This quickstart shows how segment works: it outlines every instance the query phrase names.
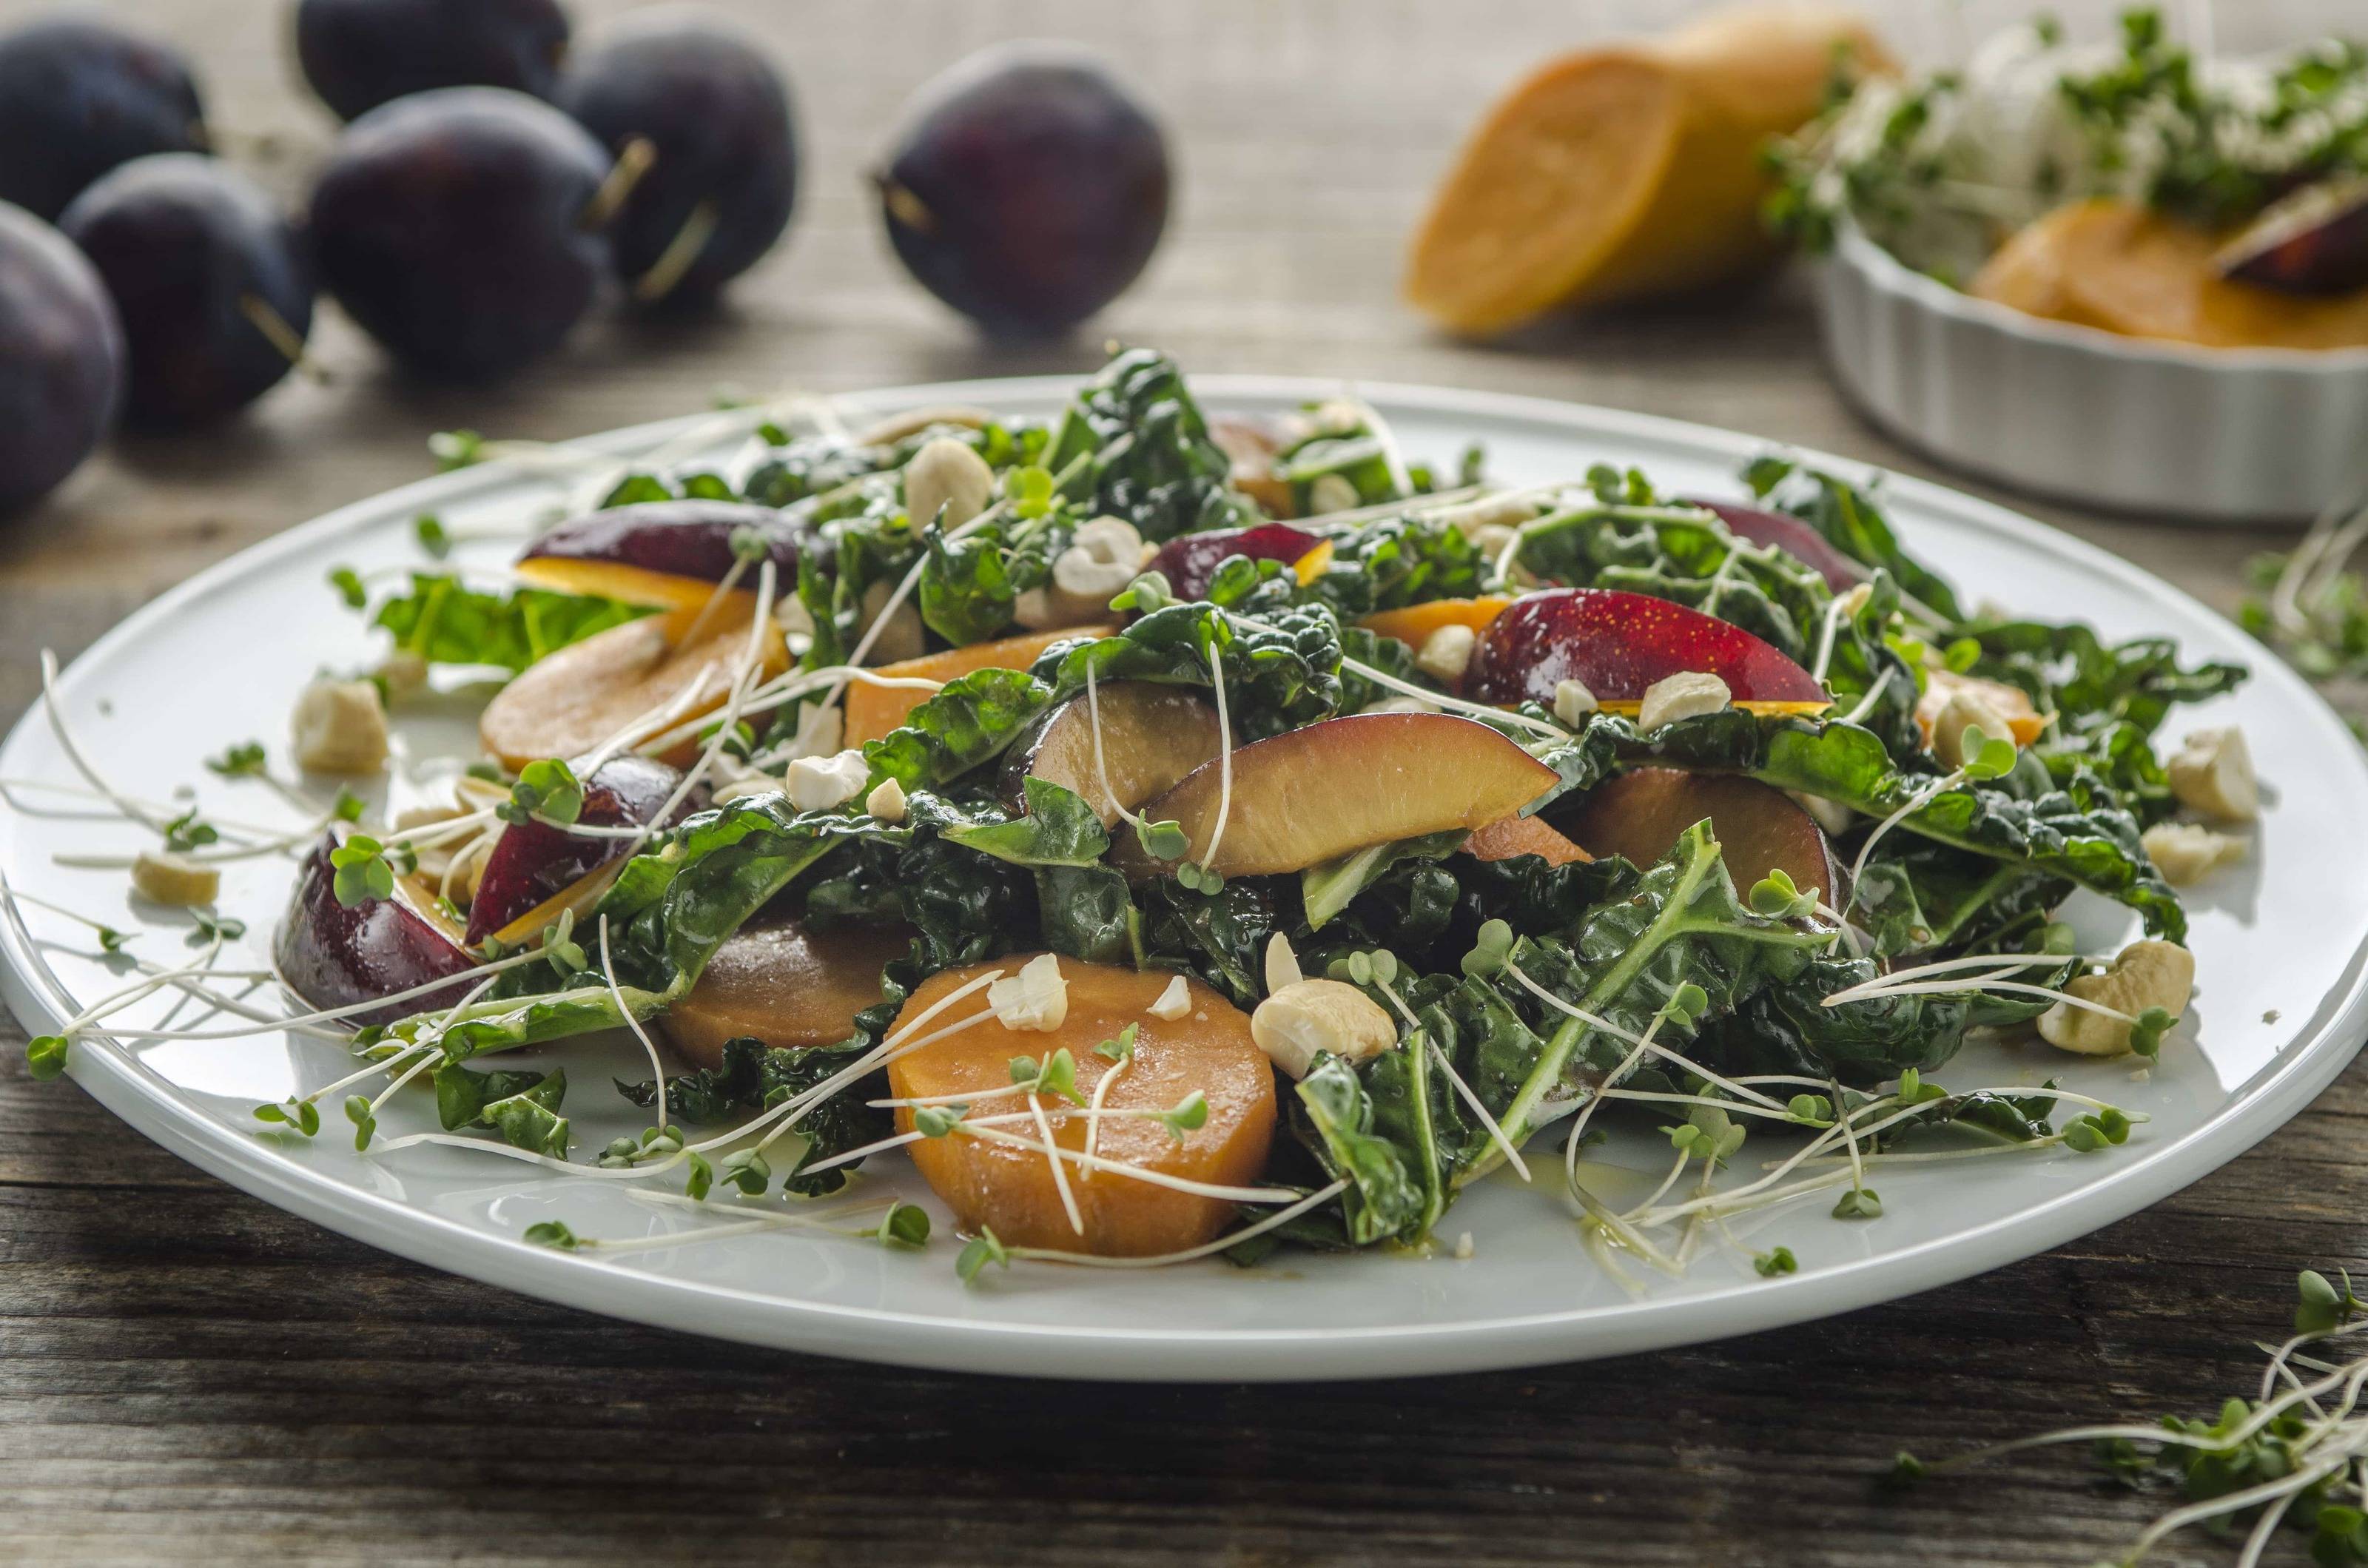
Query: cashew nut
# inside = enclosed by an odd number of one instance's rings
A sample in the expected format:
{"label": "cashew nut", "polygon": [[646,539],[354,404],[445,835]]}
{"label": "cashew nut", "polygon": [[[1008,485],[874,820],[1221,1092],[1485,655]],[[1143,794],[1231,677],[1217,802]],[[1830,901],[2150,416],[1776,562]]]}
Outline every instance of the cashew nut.
{"label": "cashew nut", "polygon": [[1150,1016],[1164,1021],[1179,1021],[1191,1011],[1191,1000],[1189,987],[1184,976],[1177,975],[1145,1010]]}
{"label": "cashew nut", "polygon": [[384,766],[389,749],[386,716],[377,686],[366,680],[342,681],[318,678],[302,688],[292,714],[294,749],[298,764],[306,770],[339,774],[358,774],[376,771]]}
{"label": "cashew nut", "polygon": [[1720,711],[1731,706],[1731,690],[1720,677],[1705,672],[1679,672],[1651,685],[1643,694],[1637,720],[1639,729],[1648,733],[1678,720]]}
{"label": "cashew nut", "polygon": [[1326,979],[1303,979],[1272,993],[1251,1015],[1253,1041],[1292,1079],[1303,1078],[1319,1053],[1329,1052],[1353,1062],[1377,1056],[1396,1043],[1396,1028],[1383,1008],[1353,985]]}
{"label": "cashew nut", "polygon": [[1338,473],[1326,473],[1319,476],[1310,484],[1308,494],[1309,515],[1314,516],[1354,509],[1361,504],[1361,497],[1351,481]]}
{"label": "cashew nut", "polygon": [[906,818],[908,802],[906,793],[897,779],[891,778],[885,779],[870,792],[865,801],[866,812],[874,819],[893,824],[903,823]]}
{"label": "cashew nut", "polygon": [[1476,645],[1476,633],[1470,626],[1449,623],[1439,628],[1427,637],[1413,661],[1418,669],[1444,683],[1454,684],[1462,681]]}
{"label": "cashew nut", "polygon": [[2232,726],[2189,733],[2180,750],[2166,762],[2166,770],[2173,793],[2184,804],[2203,814],[2226,822],[2248,822],[2258,818],[2260,804],[2258,779],[2242,731]]}
{"label": "cashew nut", "polygon": [[[2180,945],[2158,940],[2142,940],[2127,946],[2103,973],[2074,977],[2063,988],[2067,995],[2112,1008],[2132,1019],[2157,1006],[2169,1013],[2174,1020],[2182,1015],[2192,988],[2194,967],[2192,955]],[[2104,1056],[2123,1054],[2131,1048],[2131,1024],[2125,1019],[2058,1002],[2037,1018],[2038,1032],[2051,1044],[2077,1053]]]}
{"label": "cashew nut", "polygon": [[2183,887],[2200,881],[2224,865],[2242,860],[2248,852],[2247,841],[2195,824],[2166,821],[2145,830],[2140,842],[2165,880],[2174,887]]}
{"label": "cashew nut", "polygon": [[165,850],[144,851],[136,858],[131,874],[134,889],[142,897],[154,903],[178,906],[204,905],[213,903],[219,894],[221,873],[215,869]]}
{"label": "cashew nut", "polygon": [[1106,612],[1108,601],[1132,583],[1141,568],[1144,545],[1137,529],[1121,518],[1104,517],[1092,519],[1077,527],[1071,542],[1054,560],[1046,608],[1055,612],[1068,611],[1070,623]]}
{"label": "cashew nut", "polygon": [[1961,687],[1952,691],[1932,721],[1930,750],[1943,767],[1955,769],[1972,759],[1966,749],[1967,732],[1977,727],[1986,739],[2013,742],[2011,723],[1977,688]]}
{"label": "cashew nut", "polygon": [[1264,956],[1264,978],[1269,996],[1301,981],[1304,975],[1287,936],[1279,929],[1271,935]]}
{"label": "cashew nut", "polygon": [[861,790],[870,772],[861,752],[851,748],[824,758],[801,757],[789,764],[784,786],[792,804],[801,812],[830,810],[855,797]]}
{"label": "cashew nut", "polygon": [[990,504],[996,482],[991,467],[966,443],[951,437],[939,437],[925,444],[902,471],[906,516],[915,529],[938,520],[950,530],[972,520]]}
{"label": "cashew nut", "polygon": [[1065,1020],[1068,998],[1065,978],[1060,971],[1056,956],[1048,952],[1033,958],[1016,973],[995,981],[987,988],[987,1001],[998,1022],[1009,1029],[1045,1032],[1056,1031]]}
{"label": "cashew nut", "polygon": [[1556,719],[1564,724],[1575,729],[1585,723],[1588,716],[1597,711],[1600,706],[1593,693],[1581,681],[1565,678],[1556,682],[1554,695],[1553,710]]}

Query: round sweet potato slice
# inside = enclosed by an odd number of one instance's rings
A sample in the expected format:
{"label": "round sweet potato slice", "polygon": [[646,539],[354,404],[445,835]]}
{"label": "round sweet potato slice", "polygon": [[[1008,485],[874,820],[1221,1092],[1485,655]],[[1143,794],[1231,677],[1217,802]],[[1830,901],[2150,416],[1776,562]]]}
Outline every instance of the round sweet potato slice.
{"label": "round sweet potato slice", "polygon": [[[1167,1110],[1197,1089],[1208,1101],[1207,1121],[1179,1142],[1150,1117],[1104,1119],[1095,1151],[1105,1158],[1180,1177],[1226,1186],[1255,1185],[1266,1163],[1277,1113],[1273,1069],[1251,1038],[1248,1017],[1204,983],[1187,980],[1190,1009],[1171,1022],[1146,1012],[1174,978],[1163,971],[1139,971],[1064,959],[1058,964],[1067,986],[1067,1014],[1053,1032],[1008,1029],[991,1017],[889,1064],[891,1089],[897,1098],[973,1093],[972,1118],[1028,1108],[1024,1096],[1008,1093],[1012,1058],[1070,1051],[1080,1095],[1089,1101],[1104,1074],[1119,1074],[1104,1100],[1107,1109]],[[1236,1216],[1234,1202],[1160,1187],[1111,1170],[1063,1164],[1086,1228],[1081,1235],[1067,1219],[1046,1153],[957,1132],[908,1144],[913,1161],[966,1233],[990,1227],[1004,1243],[1116,1256],[1156,1256],[1197,1245],[1221,1234]],[[1065,1101],[1049,1096],[1044,1105],[1056,1144],[1081,1150],[1088,1122]],[[982,971],[964,968],[938,974],[916,991],[904,1010],[911,1017]],[[1094,1049],[1132,1024],[1137,1028],[1133,1059],[1122,1070]],[[935,1028],[976,1009],[968,997],[931,1024]],[[996,1129],[1040,1141],[1032,1122],[1009,1122]],[[1011,975],[1029,960],[1023,953],[993,964]],[[914,1112],[908,1107],[896,1112],[899,1131],[912,1131]]]}
{"label": "round sweet potato slice", "polygon": [[881,976],[885,965],[907,952],[911,936],[902,928],[844,927],[813,932],[795,920],[752,921],[721,945],[691,990],[657,1019],[659,1030],[677,1053],[697,1068],[719,1068],[727,1040],[752,1037],[775,1049],[834,1045],[853,1034],[855,1014],[882,1001]]}

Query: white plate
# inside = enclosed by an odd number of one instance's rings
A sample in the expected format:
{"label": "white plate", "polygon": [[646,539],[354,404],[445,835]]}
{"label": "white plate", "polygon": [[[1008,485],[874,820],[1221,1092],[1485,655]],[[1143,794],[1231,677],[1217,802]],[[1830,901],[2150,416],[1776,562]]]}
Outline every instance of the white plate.
{"label": "white plate", "polygon": [[[1465,1196],[1444,1227],[1474,1237],[1473,1258],[1291,1256],[1247,1272],[1217,1261],[1152,1273],[1022,1267],[962,1288],[944,1239],[917,1255],[834,1237],[780,1233],[607,1259],[525,1244],[524,1227],[556,1218],[587,1237],[641,1236],[680,1227],[605,1185],[444,1148],[358,1157],[335,1107],[312,1144],[260,1134],[250,1108],[331,1080],[347,1063],[336,1045],[283,1039],[75,1047],[72,1075],[135,1129],[242,1188],[345,1233],[441,1268],[599,1312],[748,1342],[898,1363],[1008,1373],[1120,1379],[1281,1380],[1448,1372],[1607,1355],[1751,1332],[1903,1296],[2040,1252],[2149,1204],[2227,1161],[2297,1112],[2350,1059],[2362,1033],[2368,850],[2356,824],[2368,764],[2341,723],[2302,682],[2218,617],[2137,569],[1998,508],[1924,483],[1892,479],[1885,494],[1907,541],[1964,588],[2039,616],[2089,619],[2108,634],[2170,633],[2188,657],[2248,661],[2255,676],[2237,698],[2177,714],[2172,728],[2242,721],[2272,797],[2251,863],[2192,899],[2202,995],[2151,1076],[2032,1047],[1973,1049],[1936,1076],[1953,1088],[2035,1082],[2047,1074],[2152,1117],[2122,1149],[2086,1157],[2060,1152],[1885,1171],[1880,1221],[1836,1222],[1821,1199],[1749,1219],[1752,1246],[1790,1245],[1801,1272],[1770,1280],[1722,1252],[1632,1298],[1583,1255],[1566,1211],[1542,1193],[1494,1179]],[[533,517],[552,504],[548,482],[484,467],[430,480],[336,512],[216,567],[142,610],[76,662],[62,683],[68,722],[102,771],[156,793],[188,780],[217,816],[279,821],[261,788],[210,778],[200,759],[248,736],[280,746],[291,694],[316,667],[361,664],[370,642],[322,582],[329,567],[416,564],[411,519],[432,508],[456,531]],[[1516,483],[1568,478],[1599,460],[1639,464],[1672,492],[1740,493],[1731,475],[1761,444],[1744,437],[1600,409],[1458,392],[1368,386],[1410,451],[1450,460],[1471,438],[1487,442],[1493,472]],[[127,925],[131,915],[121,873],[60,868],[52,853],[124,851],[140,837],[118,820],[26,815],[24,795],[0,812],[0,866],[22,891]],[[38,1033],[110,984],[99,966],[46,944],[87,949],[86,934],[34,909],[40,955],[0,932],[0,982],[18,1017]],[[601,1043],[567,1050],[579,1153],[641,1124],[603,1075],[638,1075],[633,1053]],[[972,401],[1011,413],[1051,414],[1070,384],[1048,379],[905,390],[848,400],[858,410]],[[285,897],[287,864],[237,867],[224,895],[258,953]],[[1211,376],[1195,383],[1212,407],[1275,410],[1335,391],[1335,383]],[[0,778],[69,780],[69,764],[38,711],[0,749]],[[1668,1145],[1647,1127],[1616,1139],[1608,1155],[1658,1176]],[[601,437],[601,449],[629,452],[680,433],[687,421]],[[429,1125],[433,1112],[416,1103],[389,1112],[388,1133]],[[2089,910],[2093,939],[2117,939],[2119,913]],[[920,1185],[893,1156],[873,1166],[917,1198]],[[170,930],[140,939],[158,957],[183,950]]]}

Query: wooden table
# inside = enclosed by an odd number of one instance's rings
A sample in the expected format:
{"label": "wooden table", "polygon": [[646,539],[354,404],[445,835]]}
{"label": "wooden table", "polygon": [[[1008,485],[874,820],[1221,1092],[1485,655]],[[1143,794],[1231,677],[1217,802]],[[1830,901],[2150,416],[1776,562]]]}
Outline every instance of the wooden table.
{"label": "wooden table", "polygon": [[[2270,1142],[2157,1208],[2062,1249],[1968,1283],[1828,1322],[1682,1352],[1493,1376],[1315,1387],[1108,1388],[908,1373],[723,1345],[556,1309],[398,1261],[253,1201],[141,1141],[71,1087],[34,1085],[12,1064],[0,1080],[0,1558],[14,1561],[580,1561],[1173,1562],[2082,1563],[2116,1551],[2158,1505],[2094,1485],[2078,1455],[2039,1454],[1890,1499],[1870,1479],[1900,1447],[1933,1451],[2123,1411],[2207,1411],[2249,1378],[2250,1341],[2281,1331],[2298,1267],[2368,1266],[2368,1067],[2358,1066]],[[1821,375],[1805,292],[1795,281],[1470,347],[1432,336],[1393,300],[1402,238],[1453,142],[1490,91],[1552,48],[1644,21],[1669,6],[1540,0],[1184,3],[1133,8],[1072,0],[814,0],[794,12],[746,0],[734,9],[772,40],[800,92],[807,180],[793,236],[707,321],[591,324],[563,354],[497,390],[426,388],[402,380],[333,312],[314,339],[332,385],[290,384],[224,431],[120,441],[37,512],[0,524],[0,722],[25,709],[41,646],[69,657],[131,608],[202,564],[324,510],[423,473],[434,429],[559,437],[698,408],[717,391],[820,390],[1089,366],[1099,332],[1171,348],[1190,369],[1329,373],[1537,392],[1684,417],[1928,472],[1851,418]],[[973,45],[1017,33],[1087,37],[1115,53],[1172,119],[1183,176],[1172,233],[1144,282],[1076,344],[1024,348],[983,345],[894,268],[860,179],[911,86]],[[154,0],[138,10],[195,56],[233,153],[293,194],[332,131],[283,56],[281,7],[256,0]],[[2025,502],[2029,511],[2123,552],[2226,608],[2259,536],[2113,520]],[[2248,6],[2239,47],[2333,19],[2337,0]],[[2022,7],[1985,0],[1964,8],[1975,30]],[[0,1021],[0,1057],[20,1063],[22,1035]],[[1910,46],[1947,47],[1930,16]]]}

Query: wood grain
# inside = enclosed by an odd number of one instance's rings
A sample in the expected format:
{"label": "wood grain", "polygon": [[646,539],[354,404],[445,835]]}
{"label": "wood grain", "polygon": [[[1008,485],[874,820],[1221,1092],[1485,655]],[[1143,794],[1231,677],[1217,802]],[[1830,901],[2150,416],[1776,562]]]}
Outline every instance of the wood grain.
{"label": "wood grain", "polygon": [[[2214,1176],[2128,1222],[1978,1280],[1829,1322],[1684,1352],[1495,1376],[1307,1387],[1105,1388],[907,1373],[722,1345],[552,1308],[401,1262],[252,1201],[131,1135],[76,1090],[24,1079],[19,1033],[0,1024],[0,1559],[23,1562],[558,1562],[1203,1563],[2083,1563],[2116,1551],[2157,1505],[2092,1483],[2077,1454],[2030,1455],[1892,1499],[1869,1480],[1900,1447],[1932,1452],[2126,1409],[2204,1411],[2250,1378],[2250,1341],[2280,1331],[2300,1266],[2368,1267],[2368,1068],[2356,1064],[2308,1113]],[[1691,7],[1538,0],[1190,0],[1143,7],[1064,0],[744,0],[726,7],[774,46],[799,89],[806,179],[793,236],[704,321],[601,320],[511,385],[463,392],[405,381],[332,311],[315,340],[332,384],[290,383],[227,430],[120,441],[39,511],[0,524],[0,720],[25,708],[39,647],[71,653],[195,568],[304,518],[421,474],[434,429],[559,437],[699,408],[718,390],[829,389],[1088,366],[1094,341],[1021,348],[983,344],[895,273],[860,181],[910,88],[973,46],[1013,35],[1080,36],[1114,54],[1169,117],[1183,173],[1179,212],[1151,273],[1095,330],[1169,347],[1191,369],[1333,373],[1534,392],[1677,415],[1928,472],[1855,420],[1825,381],[1799,280],[1470,347],[1433,337],[1393,300],[1397,253],[1430,181],[1486,97],[1545,51]],[[333,133],[283,55],[284,8],[260,0],[148,0],[136,13],[197,59],[226,144],[292,197]],[[2226,608],[2258,535],[2109,519],[2025,500],[2023,508],[2123,552]],[[1931,53],[2024,7],[1978,0],[1958,7],[1883,7],[1910,48]],[[2221,6],[2225,42],[2241,48],[2331,23],[2335,0]],[[623,6],[577,5],[587,30]],[[6,0],[0,24],[49,8]],[[2057,7],[2093,25],[2106,4]]]}

